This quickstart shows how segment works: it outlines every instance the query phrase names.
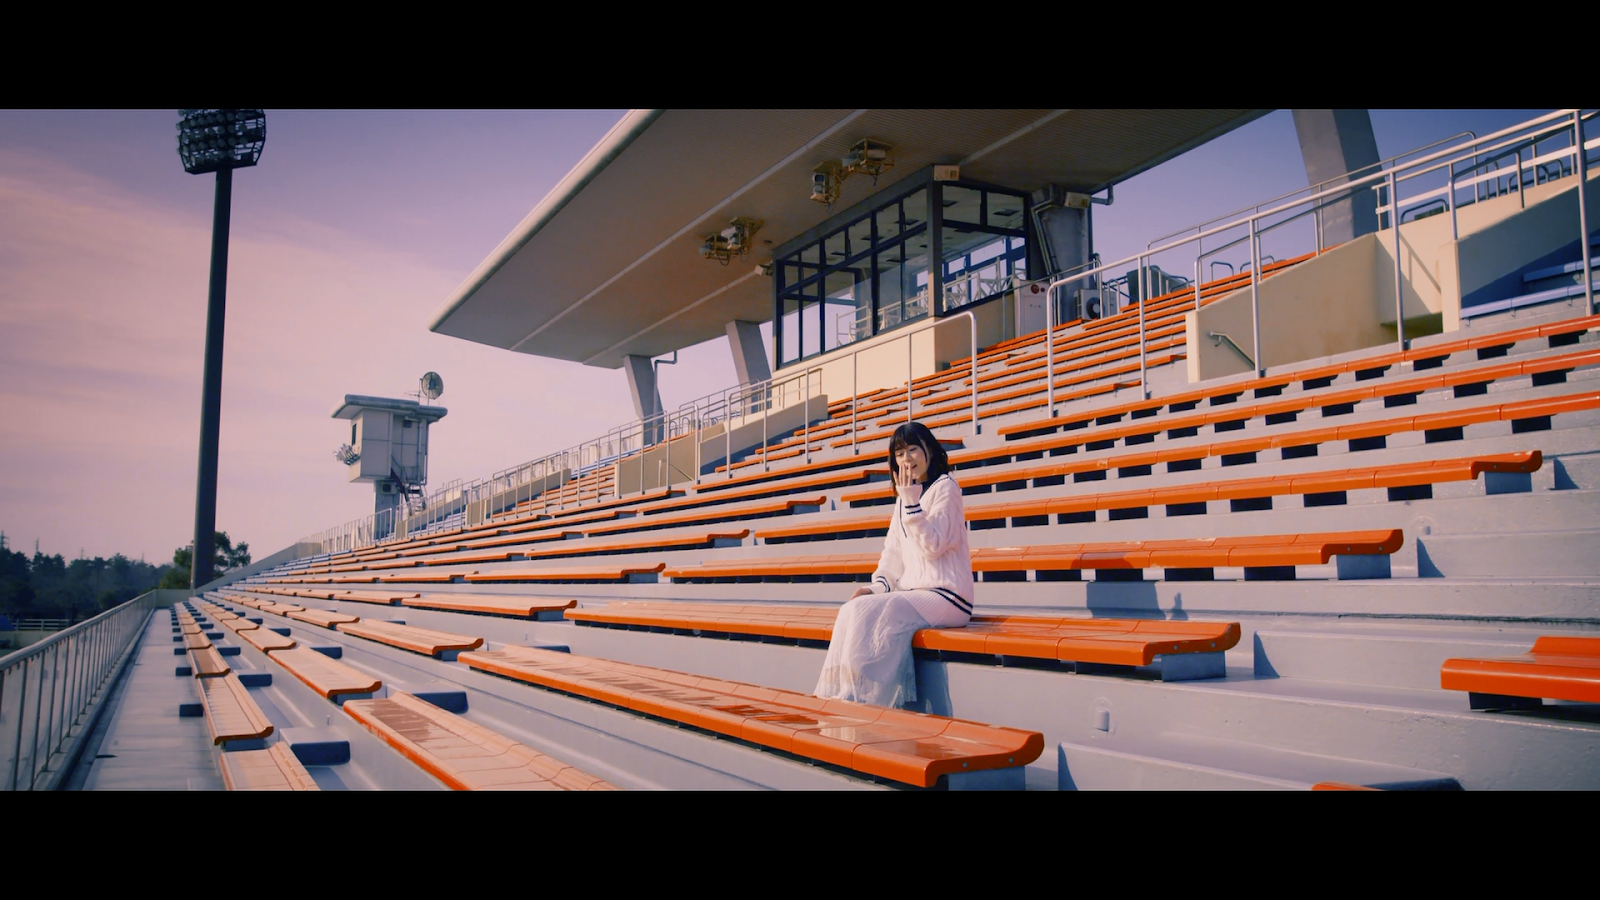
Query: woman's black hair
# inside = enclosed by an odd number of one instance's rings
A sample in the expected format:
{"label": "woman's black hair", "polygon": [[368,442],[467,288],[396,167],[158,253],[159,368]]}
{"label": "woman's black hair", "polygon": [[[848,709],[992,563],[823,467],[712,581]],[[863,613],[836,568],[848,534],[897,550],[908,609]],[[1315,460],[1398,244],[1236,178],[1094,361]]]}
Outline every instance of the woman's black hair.
{"label": "woman's black hair", "polygon": [[931,482],[951,471],[947,453],[939,441],[926,426],[919,422],[911,421],[897,428],[892,437],[888,453],[892,478],[898,479],[898,465],[896,461],[896,455],[901,448],[913,444],[922,447],[928,458],[927,482]]}

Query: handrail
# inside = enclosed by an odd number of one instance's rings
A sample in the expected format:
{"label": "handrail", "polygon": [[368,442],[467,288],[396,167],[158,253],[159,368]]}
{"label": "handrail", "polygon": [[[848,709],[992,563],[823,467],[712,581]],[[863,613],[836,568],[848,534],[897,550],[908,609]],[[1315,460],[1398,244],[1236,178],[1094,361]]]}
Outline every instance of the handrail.
{"label": "handrail", "polygon": [[[1237,211],[1230,217],[1252,209],[1251,215],[1232,218],[1224,224],[1214,224],[1227,217],[1219,217],[1150,242],[1144,252],[1105,264],[1096,253],[1090,261],[1058,275],[1047,286],[1048,318],[1046,345],[1047,407],[1054,416],[1054,384],[1053,349],[1058,314],[1056,289],[1075,282],[1098,278],[1102,273],[1137,261],[1142,272],[1148,260],[1161,253],[1247,226],[1249,235],[1226,243],[1221,250],[1247,240],[1251,243],[1250,283],[1255,362],[1260,373],[1259,285],[1261,278],[1261,235],[1289,223],[1320,212],[1324,207],[1354,195],[1361,188],[1387,187],[1391,205],[1397,200],[1397,184],[1449,167],[1449,200],[1453,234],[1456,226],[1456,165],[1470,159],[1475,170],[1483,168],[1482,155],[1503,151],[1518,153],[1518,178],[1524,169],[1555,158],[1562,159],[1575,153],[1572,147],[1522,162],[1519,147],[1531,140],[1525,133],[1542,125],[1550,126],[1532,140],[1536,143],[1571,130],[1577,131],[1574,147],[1587,149],[1581,137],[1583,121],[1597,115],[1580,109],[1564,109],[1548,113],[1479,138],[1474,132],[1465,132],[1356,170],[1380,169],[1362,177],[1351,173]],[[689,419],[695,433],[705,426],[705,416],[718,408],[731,429],[734,399],[759,397],[764,414],[770,412],[772,388],[821,371],[821,366],[811,366],[800,372],[776,376],[759,383],[738,386],[707,397],[694,402],[692,421],[683,411],[689,404],[680,405],[678,413],[661,413],[612,430],[604,436],[531,461],[506,472],[529,472],[525,483],[532,483],[536,467],[542,471],[541,478],[547,481],[558,459],[575,480],[587,464],[583,459],[593,444],[594,466],[598,469],[608,459],[622,459],[626,451],[621,448],[635,430],[640,437],[641,471],[648,429],[659,427],[664,439],[675,423]],[[341,544],[355,544],[360,530],[376,536],[379,524],[374,515],[322,533],[321,541],[326,548],[329,539],[338,539]],[[910,337],[926,328],[934,327],[954,317],[933,318],[904,330],[908,355],[907,399],[909,420],[915,408],[910,373]],[[1140,383],[1144,396],[1149,397],[1148,370],[1145,339],[1145,303],[1149,297],[1139,299]],[[1395,247],[1397,339],[1402,348],[1406,347],[1399,251]],[[864,348],[856,348],[851,352],[852,378],[852,452],[858,451],[855,439],[858,355]],[[974,380],[972,419],[975,432],[982,431],[978,423],[976,380],[976,319],[971,322]],[[467,508],[493,479],[484,479],[462,488],[463,509]],[[1454,141],[1465,135],[1472,137],[1469,143],[1449,147],[1401,164],[1397,161]],[[1197,310],[1200,305],[1201,288],[1198,264],[1217,250],[1199,254],[1194,284]],[[810,450],[808,408],[802,430],[808,462]],[[1582,241],[1586,276],[1592,274],[1592,263],[1586,241]],[[1589,310],[1595,309],[1591,278],[1586,277]],[[1490,174],[1463,179],[1463,184],[1475,184],[1484,179],[1504,175]],[[1582,149],[1575,152],[1580,172],[1588,170]],[[1584,202],[1579,204],[1580,224],[1586,228],[1587,216]],[[1281,221],[1266,221],[1294,210],[1299,210]],[[696,440],[697,480],[701,468]],[[1289,202],[1279,203],[1284,197],[1299,197]],[[1339,181],[1332,188],[1315,189]],[[809,380],[805,402],[809,408]],[[1322,250],[1319,229],[1317,250]],[[1387,171],[1381,168],[1386,163],[1393,163]],[[1393,237],[1398,244],[1398,224]],[[1168,240],[1178,235],[1188,235],[1178,240]],[[607,453],[607,446],[615,447],[615,452]],[[765,465],[765,434],[762,444]],[[956,314],[972,316],[969,310]],[[1519,137],[1501,141],[1512,134]],[[391,522],[391,531],[399,525]]]}
{"label": "handrail", "polygon": [[1477,134],[1471,130],[1467,130],[1440,140],[1378,161],[1349,172],[1306,187],[1295,189],[1259,203],[1249,205],[1158,237],[1147,244],[1147,250],[1156,243],[1186,233],[1191,230],[1253,210],[1257,210],[1264,205],[1277,202],[1306,191],[1311,191],[1338,182],[1344,182],[1356,173],[1367,169],[1380,168],[1386,163],[1390,163],[1403,158],[1456,140],[1464,136],[1477,140]]}
{"label": "handrail", "polygon": [[[1250,288],[1256,371],[1262,375],[1259,303],[1261,222],[1311,204],[1289,218],[1295,220],[1316,210],[1325,201],[1354,195],[1357,188],[1387,186],[1390,206],[1398,208],[1397,184],[1448,167],[1452,176],[1449,183],[1453,229],[1455,220],[1454,165],[1469,157],[1495,152],[1527,140],[1525,133],[1548,123],[1565,122],[1551,128],[1541,140],[1570,128],[1575,135],[1572,147],[1557,155],[1574,154],[1582,161],[1588,148],[1582,138],[1582,121],[1595,115],[1569,108],[1548,113],[1484,136],[1463,147],[1448,148],[1388,169],[1352,179],[1333,187],[1263,210],[1258,207],[1254,213],[1167,243],[1090,270],[1053,279],[1049,285],[1049,313],[1046,334],[1046,378],[1048,415],[1054,416],[1054,390],[1053,347],[1055,340],[1055,289],[1131,263],[1143,268],[1152,256],[1243,227],[1248,228],[1252,254]],[[1393,216],[1397,343],[1402,351],[1409,345],[1405,337],[1398,217]],[[1140,388],[1147,399],[1149,395],[1145,350],[1146,344],[1144,317],[1145,300],[1139,300]],[[1580,228],[1588,227],[1582,181],[1579,188]],[[1592,264],[1585,246],[1585,279],[1590,279]],[[1588,288],[1590,314],[1595,310],[1592,287]],[[1511,134],[1523,136],[1498,143]],[[1269,229],[1285,223],[1273,222]]]}
{"label": "handrail", "polygon": [[1232,337],[1225,333],[1219,332],[1209,332],[1207,336],[1213,339],[1214,346],[1221,346],[1222,342],[1224,341],[1249,363],[1253,369],[1256,368],[1256,362],[1237,343]]}
{"label": "handrail", "polygon": [[163,604],[160,591],[151,591],[0,658],[0,790],[28,790],[60,784],[102,708],[99,704],[143,631],[150,610]]}

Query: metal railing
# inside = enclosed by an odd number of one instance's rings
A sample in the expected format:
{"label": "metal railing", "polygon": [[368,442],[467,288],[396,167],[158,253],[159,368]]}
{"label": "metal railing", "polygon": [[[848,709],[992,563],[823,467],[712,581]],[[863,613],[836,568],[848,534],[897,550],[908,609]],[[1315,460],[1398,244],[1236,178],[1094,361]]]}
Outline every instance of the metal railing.
{"label": "metal railing", "polygon": [[0,659],[0,790],[29,790],[54,786],[64,777],[84,736],[92,729],[101,702],[143,630],[152,609],[166,605],[160,592],[151,591]]}
{"label": "metal railing", "polygon": [[[1485,162],[1511,157],[1518,159],[1516,178],[1520,186],[1524,150],[1530,151],[1526,166],[1545,165],[1570,157],[1578,179],[1578,221],[1588,313],[1595,312],[1585,192],[1587,181],[1587,151],[1600,145],[1600,138],[1584,141],[1584,123],[1598,114],[1580,109],[1562,109],[1455,146],[1400,163],[1420,151],[1412,151],[1390,159],[1388,169],[1376,171],[1274,206],[1266,202],[1249,208],[1249,214],[1199,230],[1157,246],[1153,240],[1143,252],[1081,272],[1063,275],[1050,282],[1049,322],[1046,334],[1047,414],[1055,416],[1053,351],[1056,325],[1055,290],[1132,263],[1142,270],[1155,255],[1195,244],[1195,310],[1202,306],[1200,271],[1205,257],[1248,240],[1250,247],[1250,290],[1253,353],[1244,353],[1258,376],[1264,373],[1260,326],[1261,241],[1264,234],[1313,215],[1319,221],[1321,209],[1357,195],[1360,190],[1380,190],[1378,215],[1389,215],[1394,263],[1397,345],[1407,350],[1399,221],[1395,211],[1442,196],[1450,210],[1452,238],[1459,238],[1457,211],[1460,190],[1471,189],[1476,201],[1481,184],[1507,176],[1506,172]],[[1140,389],[1144,397],[1149,398],[1146,344],[1146,298],[1139,302]],[[1424,190],[1400,201],[1400,185],[1442,172],[1447,177],[1443,187]],[[1204,239],[1246,228],[1247,235],[1219,248],[1202,252]],[[1569,134],[1572,140],[1564,147],[1537,154],[1538,144]],[[1315,230],[1316,251],[1321,252],[1322,234],[1319,226]]]}
{"label": "metal railing", "polygon": [[[734,478],[732,432],[760,419],[762,427],[759,449],[763,471],[768,470],[769,421],[774,411],[798,406],[802,417],[798,430],[805,463],[810,463],[813,397],[821,396],[820,383],[823,369],[841,363],[841,356],[824,364],[815,364],[756,383],[731,387],[679,405],[677,410],[659,413],[613,428],[604,435],[507,469],[486,478],[441,490],[424,514],[406,519],[398,508],[366,516],[301,539],[321,546],[323,554],[360,549],[397,536],[413,537],[458,524],[470,527],[515,510],[537,497],[555,493],[558,498],[540,509],[562,509],[604,499],[599,490],[584,490],[581,480],[600,476],[606,466],[615,466],[618,474],[637,463],[640,492],[644,490],[651,451],[659,447],[663,458],[656,461],[658,480],[664,485],[682,480],[700,484],[705,477],[704,432],[722,424],[724,478]],[[979,433],[976,383],[978,363],[976,318],[970,310],[900,328],[892,337],[907,344],[907,420],[914,414],[913,336],[961,318],[967,319],[973,383],[971,411],[974,434]],[[859,373],[859,354],[883,349],[889,342],[851,349],[851,452],[857,454]],[[672,443],[685,439],[693,440],[693,473],[684,470],[673,458]],[[620,485],[613,485],[612,497],[621,496]],[[577,486],[568,498],[567,486]]]}

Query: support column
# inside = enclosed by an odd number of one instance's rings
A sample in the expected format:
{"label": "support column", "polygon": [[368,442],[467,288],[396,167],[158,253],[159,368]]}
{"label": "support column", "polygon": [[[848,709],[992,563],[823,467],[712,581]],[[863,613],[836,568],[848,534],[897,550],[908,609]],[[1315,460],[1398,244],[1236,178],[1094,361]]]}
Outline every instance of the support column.
{"label": "support column", "polygon": [[727,323],[726,329],[736,371],[740,384],[745,385],[770,380],[772,372],[760,331],[760,323],[735,320]]}
{"label": "support column", "polygon": [[[1309,184],[1335,180],[1331,187],[1348,180],[1339,177],[1355,172],[1358,178],[1376,172],[1379,158],[1369,112],[1365,109],[1294,109],[1293,116]],[[1377,194],[1367,186],[1322,209],[1322,247],[1332,246],[1378,230]]]}
{"label": "support column", "polygon": [[[662,404],[651,356],[626,355],[624,365],[636,414],[642,421],[657,416],[662,412]],[[644,440],[647,445],[659,442],[662,423],[658,420],[654,426],[645,428]]]}
{"label": "support column", "polygon": [[[1032,193],[1031,202],[1032,217],[1042,264],[1050,276],[1081,269],[1088,264],[1092,254],[1091,225],[1091,204],[1088,195],[1070,192],[1057,185],[1048,185]],[[1064,289],[1058,299],[1057,322],[1085,317],[1081,299],[1082,292],[1096,287],[1097,278],[1079,282]],[[1018,323],[1018,334],[1044,327],[1044,323],[1031,321]],[[1105,310],[1099,310],[1099,315],[1107,314]]]}

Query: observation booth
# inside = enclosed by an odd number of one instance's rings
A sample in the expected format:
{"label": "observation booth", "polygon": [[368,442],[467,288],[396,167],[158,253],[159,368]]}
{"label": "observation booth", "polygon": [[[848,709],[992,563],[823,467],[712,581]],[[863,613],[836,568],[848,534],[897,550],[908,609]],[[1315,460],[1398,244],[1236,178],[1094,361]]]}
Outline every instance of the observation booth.
{"label": "observation booth", "polygon": [[[1085,268],[1094,261],[1093,210],[1114,201],[1114,185],[1257,118],[1265,109],[1167,110],[901,110],[897,109],[711,110],[631,110],[455,291],[429,324],[432,331],[509,350],[626,371],[639,424],[578,454],[577,464],[551,463],[550,471],[614,464],[623,493],[705,473],[763,439],[749,416],[760,415],[768,432],[826,418],[828,401],[934,372],[984,346],[1046,327],[1045,286],[1053,275]],[[727,335],[740,385],[674,411],[662,409],[655,373],[674,351]],[[1113,312],[1117,303],[1092,282],[1058,297],[1057,320]],[[647,447],[673,443],[652,461]]]}
{"label": "observation booth", "polygon": [[429,427],[447,415],[447,408],[427,405],[414,400],[347,394],[331,414],[332,418],[350,421],[350,440],[333,453],[346,468],[349,483],[371,483],[374,490],[374,517],[375,539],[393,535],[398,521],[402,520],[406,497],[419,495],[427,481]]}

